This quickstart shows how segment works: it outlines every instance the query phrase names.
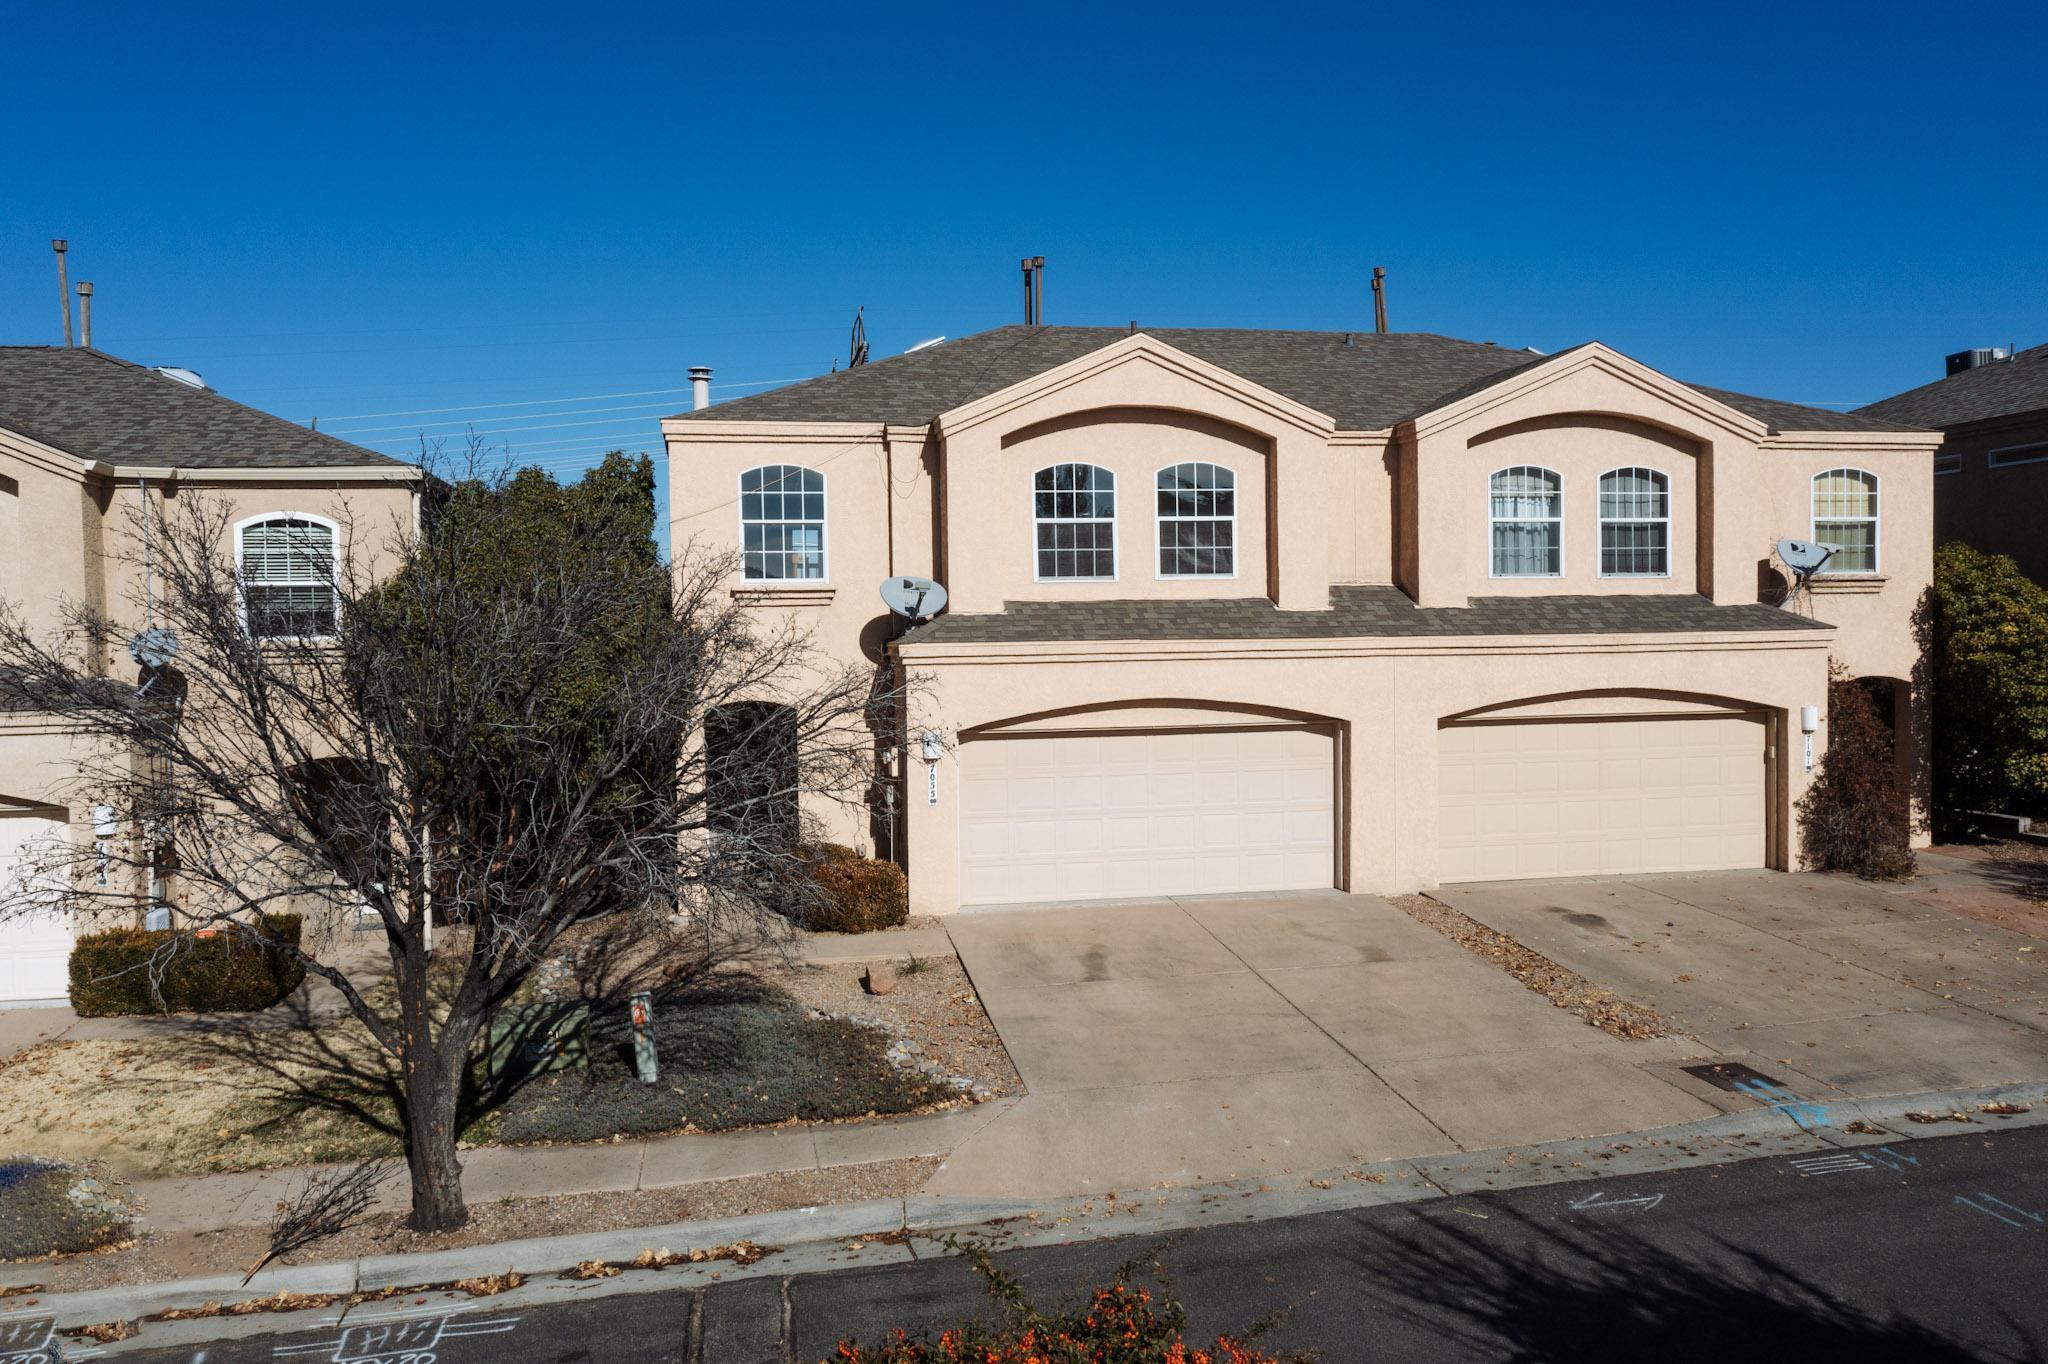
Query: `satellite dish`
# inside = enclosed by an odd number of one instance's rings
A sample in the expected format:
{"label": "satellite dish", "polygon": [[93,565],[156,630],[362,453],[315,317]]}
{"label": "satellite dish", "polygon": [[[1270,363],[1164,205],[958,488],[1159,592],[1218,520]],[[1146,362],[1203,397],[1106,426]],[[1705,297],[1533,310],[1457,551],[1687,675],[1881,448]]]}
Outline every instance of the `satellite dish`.
{"label": "satellite dish", "polygon": [[188,368],[172,366],[159,366],[155,371],[165,377],[191,388],[203,390],[207,387],[201,375]]}
{"label": "satellite dish", "polygon": [[171,630],[161,627],[148,627],[137,633],[127,647],[131,657],[140,666],[158,670],[167,665],[177,654],[179,647],[178,639]]}
{"label": "satellite dish", "polygon": [[1810,542],[1787,538],[1779,541],[1777,545],[1778,556],[1786,565],[1802,575],[1816,570],[1823,565],[1833,552],[1832,547],[1815,542]]}
{"label": "satellite dish", "polygon": [[1792,610],[1800,594],[1808,585],[1810,580],[1841,547],[1835,545],[1785,538],[1777,543],[1776,550],[1779,558],[1792,570],[1794,577],[1793,585],[1779,605],[1783,609]]}
{"label": "satellite dish", "polygon": [[880,595],[891,610],[915,624],[937,615],[946,606],[947,594],[943,586],[931,579],[900,574],[884,580],[880,586]]}

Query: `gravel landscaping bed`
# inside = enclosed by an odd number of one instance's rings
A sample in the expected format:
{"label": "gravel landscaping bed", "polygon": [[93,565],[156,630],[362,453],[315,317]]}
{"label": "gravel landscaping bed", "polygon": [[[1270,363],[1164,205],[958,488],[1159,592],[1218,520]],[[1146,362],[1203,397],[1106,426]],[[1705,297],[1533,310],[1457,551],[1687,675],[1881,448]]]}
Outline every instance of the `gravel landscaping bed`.
{"label": "gravel landscaping bed", "polygon": [[801,1002],[826,1013],[867,1020],[885,1026],[915,1047],[913,1054],[931,1063],[938,1071],[972,1080],[991,1096],[1022,1092],[1022,1080],[957,957],[918,958],[915,970],[906,958],[895,962],[896,988],[886,995],[869,995],[860,983],[864,965],[809,965],[784,968],[769,976],[779,988]]}
{"label": "gravel landscaping bed", "polygon": [[1392,904],[1469,951],[1495,964],[1533,991],[1611,1035],[1624,1040],[1639,1040],[1671,1035],[1673,1028],[1655,1009],[1619,997],[1539,953],[1432,898],[1421,895],[1386,896]]}
{"label": "gravel landscaping bed", "polygon": [[[471,1206],[471,1222],[457,1232],[425,1236],[405,1230],[401,1213],[378,1214],[280,1264],[332,1262],[362,1256],[415,1253],[535,1238],[711,1219],[908,1195],[924,1185],[943,1158],[918,1158],[781,1173],[644,1191],[508,1200]],[[148,1237],[119,1250],[26,1262],[0,1262],[0,1288],[17,1294],[69,1292],[247,1270],[265,1250],[266,1234],[259,1228],[237,1228],[227,1232]],[[271,1291],[260,1273],[248,1288],[253,1298]],[[651,1249],[688,1250],[691,1244],[672,1239]],[[0,1301],[0,1311],[16,1310],[24,1305],[19,1297]]]}

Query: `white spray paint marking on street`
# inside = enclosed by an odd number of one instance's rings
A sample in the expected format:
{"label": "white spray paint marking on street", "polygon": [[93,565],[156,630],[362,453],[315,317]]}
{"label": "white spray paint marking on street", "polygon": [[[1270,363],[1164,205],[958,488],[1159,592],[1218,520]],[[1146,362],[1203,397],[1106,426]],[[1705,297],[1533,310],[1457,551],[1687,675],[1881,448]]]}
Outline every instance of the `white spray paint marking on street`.
{"label": "white spray paint marking on street", "polygon": [[1992,1217],[2010,1226],[2023,1230],[2036,1231],[2044,1228],[2044,1215],[2040,1212],[2030,1212],[1987,1193],[1981,1192],[1975,1195],[1956,1195],[1955,1201],[1975,1211]]}
{"label": "white spray paint marking on street", "polygon": [[1790,1163],[1802,1176],[1811,1177],[1840,1173],[1871,1171],[1875,1168],[1861,1153],[1844,1153],[1836,1155],[1827,1155],[1794,1159]]}
{"label": "white spray paint marking on street", "polygon": [[478,1319],[465,1316],[458,1311],[437,1310],[421,1313],[397,1313],[354,1321],[342,1330],[339,1337],[276,1347],[275,1356],[323,1356],[332,1364],[438,1364],[442,1346],[451,1339],[511,1332],[520,1320],[516,1316]]}
{"label": "white spray paint marking on street", "polygon": [[59,1364],[63,1362],[87,1359],[103,1354],[102,1349],[68,1346],[58,1338],[55,1328],[55,1318],[48,1313],[18,1312],[0,1315],[0,1364]]}
{"label": "white spray paint marking on street", "polygon": [[1660,1205],[1665,1195],[1661,1193],[1623,1198],[1612,1198],[1603,1193],[1595,1193],[1569,1204],[1573,1211],[1588,1212],[1608,1209],[1646,1212]]}

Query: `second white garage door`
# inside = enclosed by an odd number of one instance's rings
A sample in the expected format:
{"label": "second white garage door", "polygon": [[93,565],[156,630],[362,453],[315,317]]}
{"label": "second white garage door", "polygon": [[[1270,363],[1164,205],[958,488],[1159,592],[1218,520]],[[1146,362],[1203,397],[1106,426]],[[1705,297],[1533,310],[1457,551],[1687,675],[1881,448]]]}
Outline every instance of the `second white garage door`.
{"label": "second white garage door", "polygon": [[971,740],[960,747],[961,903],[987,904],[1330,887],[1335,867],[1334,739],[1329,732],[1300,727],[1049,735]]}
{"label": "second white garage door", "polygon": [[1525,722],[1452,726],[1440,730],[1440,880],[1449,881],[1748,868],[1766,864],[1766,726],[1755,715]]}

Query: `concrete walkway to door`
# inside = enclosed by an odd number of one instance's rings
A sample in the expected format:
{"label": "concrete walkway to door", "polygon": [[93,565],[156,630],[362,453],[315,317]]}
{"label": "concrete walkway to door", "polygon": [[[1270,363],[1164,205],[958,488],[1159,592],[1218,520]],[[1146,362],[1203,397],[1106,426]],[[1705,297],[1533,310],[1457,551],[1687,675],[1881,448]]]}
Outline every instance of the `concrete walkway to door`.
{"label": "concrete walkway to door", "polygon": [[1021,1073],[1029,1093],[959,1146],[926,1188],[932,1194],[1031,1196],[1122,1190],[1333,1169],[1349,1164],[1649,1128],[1712,1116],[1715,1107],[1643,1068],[1692,1054],[1683,1039],[1623,1042],[1592,1028],[1379,899],[1330,891],[1160,900],[961,914],[946,922],[960,956]]}

